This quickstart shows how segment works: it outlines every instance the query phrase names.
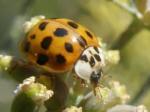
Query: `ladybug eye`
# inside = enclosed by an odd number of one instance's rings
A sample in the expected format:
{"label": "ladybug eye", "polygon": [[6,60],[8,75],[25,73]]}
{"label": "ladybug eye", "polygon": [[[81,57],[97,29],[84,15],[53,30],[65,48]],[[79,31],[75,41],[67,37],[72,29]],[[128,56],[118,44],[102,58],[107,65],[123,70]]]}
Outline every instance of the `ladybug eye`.
{"label": "ladybug eye", "polygon": [[97,85],[102,73],[101,69],[98,73],[96,73],[93,71],[90,77],[91,84],[92,83],[94,84]]}
{"label": "ladybug eye", "polygon": [[81,78],[85,80],[92,81],[90,82],[95,84],[98,83],[99,78],[100,79],[102,68],[104,66],[104,62],[103,55],[100,49],[101,48],[88,47],[90,48],[85,49],[83,53],[82,53],[80,57],[77,61],[74,67],[76,74]]}

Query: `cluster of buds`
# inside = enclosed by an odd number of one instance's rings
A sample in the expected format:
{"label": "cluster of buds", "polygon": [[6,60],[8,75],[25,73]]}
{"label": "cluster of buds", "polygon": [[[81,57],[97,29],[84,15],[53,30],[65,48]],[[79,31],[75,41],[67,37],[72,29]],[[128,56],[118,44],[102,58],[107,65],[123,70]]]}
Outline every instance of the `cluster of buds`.
{"label": "cluster of buds", "polygon": [[82,108],[80,107],[72,106],[68,108],[67,107],[64,111],[63,109],[63,112],[82,112]]}
{"label": "cluster of buds", "polygon": [[54,92],[51,90],[47,90],[46,86],[45,86],[42,84],[35,82],[35,77],[33,76],[31,77],[30,77],[24,80],[22,84],[19,84],[17,88],[14,92],[16,94],[22,93],[22,92],[26,94],[36,103],[40,105],[41,104],[42,104],[53,96]]}

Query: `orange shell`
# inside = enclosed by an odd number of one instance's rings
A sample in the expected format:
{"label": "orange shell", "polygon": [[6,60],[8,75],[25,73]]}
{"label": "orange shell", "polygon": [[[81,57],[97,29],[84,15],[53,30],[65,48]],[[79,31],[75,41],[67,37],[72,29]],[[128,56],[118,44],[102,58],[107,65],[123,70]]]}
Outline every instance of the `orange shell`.
{"label": "orange shell", "polygon": [[86,28],[78,24],[71,20],[67,19],[43,19],[31,29],[24,39],[21,44],[21,48],[23,52],[26,56],[29,62],[31,62],[35,64],[37,64],[44,68],[50,72],[63,72],[72,69],[75,63],[84,49],[90,46],[99,46],[98,41],[95,35],[92,33]]}

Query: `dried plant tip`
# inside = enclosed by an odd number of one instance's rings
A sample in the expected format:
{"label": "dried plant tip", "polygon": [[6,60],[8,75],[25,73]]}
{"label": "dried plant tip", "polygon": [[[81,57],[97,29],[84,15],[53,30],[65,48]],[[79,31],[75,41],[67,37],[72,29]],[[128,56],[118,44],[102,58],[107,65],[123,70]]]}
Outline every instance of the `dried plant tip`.
{"label": "dried plant tip", "polygon": [[30,28],[34,28],[32,27],[37,24],[40,20],[45,19],[45,16],[42,15],[38,16],[32,17],[30,21],[26,21],[23,25],[23,29],[25,33],[27,33],[32,29]]}
{"label": "dried plant tip", "polygon": [[13,58],[12,56],[4,55],[0,55],[0,70],[8,70],[11,64],[11,62]]}
{"label": "dried plant tip", "polygon": [[147,108],[143,105],[138,106],[136,107],[136,109],[137,107],[136,112],[148,112]]}
{"label": "dried plant tip", "polygon": [[[142,18],[143,15],[136,9],[135,4],[133,6],[134,1],[130,2],[127,2],[129,0],[123,0],[126,2],[123,2],[120,0],[113,0],[114,3],[123,9],[124,9],[131,13],[131,14],[135,15],[139,18]],[[135,0],[135,1],[136,1],[137,0]],[[141,2],[140,1],[140,3],[141,3]],[[131,6],[131,4],[132,4],[132,5]]]}
{"label": "dried plant tip", "polygon": [[96,96],[99,101],[106,105],[107,104],[111,104],[112,102],[115,103],[113,102],[118,103],[124,103],[130,98],[126,91],[126,87],[124,85],[120,85],[120,83],[116,81],[111,81],[110,83],[109,81],[109,86],[111,87],[107,88],[109,87],[101,87],[99,86],[95,88]]}
{"label": "dried plant tip", "polygon": [[148,110],[144,107],[146,106],[140,105],[142,106],[138,106],[124,105],[119,105],[112,107],[112,108],[107,110],[107,112],[148,112]]}
{"label": "dried plant tip", "polygon": [[109,84],[112,91],[112,97],[116,98],[120,98],[121,103],[123,103],[127,102],[127,101],[130,97],[127,93],[127,91],[125,85],[119,85],[121,84],[117,81],[110,81]]}
{"label": "dried plant tip", "polygon": [[64,111],[63,109],[63,112],[82,112],[82,107],[78,107],[72,106],[68,108],[67,107]]}
{"label": "dried plant tip", "polygon": [[114,64],[118,64],[118,63],[120,59],[120,52],[117,50],[108,50],[110,51],[105,51],[104,54],[104,58],[105,56],[106,63]]}
{"label": "dried plant tip", "polygon": [[105,87],[101,88],[103,87],[96,87],[95,90],[97,99],[100,101],[101,101],[105,104],[109,99],[109,94],[111,91],[109,88]]}
{"label": "dried plant tip", "polygon": [[13,92],[16,94],[18,94],[22,92],[26,94],[34,101],[35,101],[36,104],[42,104],[50,98],[52,97],[54,93],[52,92],[54,91],[48,90],[47,90],[46,86],[42,85],[43,84],[37,83],[35,81],[35,77],[33,76],[31,77],[30,77],[24,80],[22,84],[19,84],[19,85],[15,91]]}

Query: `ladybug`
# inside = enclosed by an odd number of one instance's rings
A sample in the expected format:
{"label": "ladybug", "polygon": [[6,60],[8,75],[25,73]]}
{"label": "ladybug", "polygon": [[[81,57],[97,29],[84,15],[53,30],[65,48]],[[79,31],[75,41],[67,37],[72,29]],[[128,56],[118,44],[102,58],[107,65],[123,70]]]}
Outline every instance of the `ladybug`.
{"label": "ladybug", "polygon": [[85,27],[69,19],[58,18],[54,19],[44,19],[46,18],[42,19],[33,26],[26,35],[24,39],[21,43],[21,48],[23,52],[29,61],[33,63],[38,65],[48,71],[52,73],[59,73],[68,71],[73,70],[77,76],[83,80],[93,83],[95,85],[97,85],[102,73],[102,69],[104,65],[104,58],[102,50],[100,45],[99,44],[97,37]]}

